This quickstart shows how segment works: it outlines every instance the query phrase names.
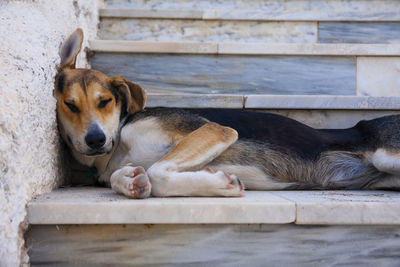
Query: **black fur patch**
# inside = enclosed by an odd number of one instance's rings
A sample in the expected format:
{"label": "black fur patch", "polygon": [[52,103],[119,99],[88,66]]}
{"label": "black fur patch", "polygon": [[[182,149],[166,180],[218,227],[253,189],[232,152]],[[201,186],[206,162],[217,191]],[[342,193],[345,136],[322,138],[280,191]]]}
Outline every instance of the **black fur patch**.
{"label": "black fur patch", "polygon": [[287,154],[294,154],[299,157],[308,160],[315,160],[322,152],[330,150],[342,150],[353,151],[361,147],[365,147],[366,144],[362,144],[363,139],[358,129],[318,130],[294,120],[280,115],[268,113],[234,110],[205,109],[193,111],[195,113],[219,124],[230,127],[238,131],[240,139],[246,139],[265,142],[275,147],[280,151]]}
{"label": "black fur patch", "polygon": [[159,118],[162,125],[166,130],[177,131],[184,133],[189,133],[199,128],[208,122],[203,118],[199,116],[189,112],[182,109],[168,108],[155,108],[151,109],[135,113],[136,114],[129,115],[124,125],[150,116]]}
{"label": "black fur patch", "polygon": [[58,76],[57,84],[57,88],[61,94],[62,92],[63,94],[63,89],[65,81],[65,75],[62,71]]}

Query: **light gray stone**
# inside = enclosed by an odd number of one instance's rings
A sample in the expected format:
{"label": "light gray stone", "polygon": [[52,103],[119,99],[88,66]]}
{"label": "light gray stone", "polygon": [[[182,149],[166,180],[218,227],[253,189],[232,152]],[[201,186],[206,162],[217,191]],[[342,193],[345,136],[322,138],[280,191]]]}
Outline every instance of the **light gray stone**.
{"label": "light gray stone", "polygon": [[264,94],[297,95],[301,94],[314,95],[324,94],[329,95],[355,95],[355,65],[354,58],[340,57],[326,57],[262,56],[227,56],[199,55],[126,54],[108,53],[97,53],[92,61],[92,67],[109,75],[120,75],[141,85],[150,93],[161,93],[165,94],[176,93],[229,94]]}
{"label": "light gray stone", "polygon": [[245,44],[239,43],[230,43],[219,43],[218,48],[218,54],[230,54],[253,55],[289,55],[293,56],[297,55],[318,56],[396,56],[400,54],[400,45],[396,44],[280,44],[258,43],[249,43]]}
{"label": "light gray stone", "polygon": [[400,110],[389,110],[385,111],[379,110],[359,110],[355,109],[343,110],[332,110],[310,109],[302,110],[283,109],[279,110],[261,110],[264,112],[269,112],[278,114],[294,119],[307,125],[315,128],[326,129],[336,129],[353,127],[355,125],[361,120],[367,120],[389,115],[400,114]]}
{"label": "light gray stone", "polygon": [[181,225],[61,225],[33,226],[27,236],[33,266],[139,266],[245,266],[357,266],[362,267],[385,266],[398,266],[400,259],[400,231],[398,226],[316,226],[286,225]]}
{"label": "light gray stone", "polygon": [[276,20],[311,21],[315,20],[322,21],[391,21],[400,20],[400,7],[397,0],[330,0],[326,1],[314,0],[300,0],[292,1],[272,0],[268,1],[264,0],[255,0],[249,1],[245,0],[225,1],[201,0],[203,1],[189,0],[150,0],[146,1],[136,0],[106,0],[107,7],[120,8],[146,9],[161,10],[201,10],[205,12],[203,18],[208,19],[228,19],[259,20]]}
{"label": "light gray stone", "polygon": [[221,21],[187,20],[175,19],[171,20],[159,19],[138,19],[104,18],[100,22],[101,38],[107,40],[123,40],[169,42],[230,42],[234,41],[243,42],[293,43],[317,43],[317,22],[265,22],[243,21]]}
{"label": "light gray stone", "polygon": [[400,96],[400,57],[357,57],[357,95],[364,96]]}
{"label": "light gray stone", "polygon": [[268,192],[245,192],[243,198],[160,198],[152,198],[141,200],[133,200],[117,194],[109,188],[71,188],[61,189],[39,196],[28,204],[28,220],[30,224],[141,224],[160,224],[173,223],[184,224],[217,223],[288,223],[295,221],[295,206],[293,202],[276,196]]}
{"label": "light gray stone", "polygon": [[320,22],[318,25],[318,35],[320,43],[358,43],[375,44],[384,43],[389,44],[396,43],[400,43],[400,22],[388,22],[384,23],[380,22],[376,23],[370,23],[362,22],[364,23],[348,22]]}
{"label": "light gray stone", "polygon": [[163,42],[141,41],[107,40],[90,40],[91,50],[99,52],[153,53],[192,54],[209,54],[232,55],[256,55],[260,56],[265,55],[308,56],[398,56],[400,53],[400,44],[317,44],[307,43],[303,44],[297,43],[276,44],[272,43],[262,43],[228,42],[212,43],[198,42]]}
{"label": "light gray stone", "polygon": [[400,109],[400,97],[393,97],[383,96],[379,97],[357,96],[326,96],[320,95],[316,96],[296,95],[291,96],[283,95],[284,96],[276,95],[245,95],[245,108],[250,109],[312,109],[346,109],[375,110],[393,110]]}
{"label": "light gray stone", "polygon": [[218,44],[214,43],[201,43],[169,42],[154,42],[126,41],[104,40],[91,40],[90,43],[91,50],[98,52],[117,52],[121,53],[125,52],[130,53],[130,52],[137,53],[161,53],[184,54],[217,54],[218,50]]}
{"label": "light gray stone", "polygon": [[295,222],[299,224],[400,224],[400,193],[387,191],[245,191],[243,198],[151,198],[143,200],[134,200],[118,195],[110,189],[89,187],[60,189],[41,195],[30,202],[28,206],[28,220],[30,224],[157,224],[173,223],[180,224],[223,223],[227,224],[244,223],[290,223]]}
{"label": "light gray stone", "polygon": [[147,100],[146,107],[152,108],[153,107],[163,107],[186,108],[231,108],[242,109],[244,101],[244,96],[238,95],[225,95],[189,94],[149,94]]}
{"label": "light gray stone", "polygon": [[119,9],[112,8],[112,9],[108,8],[104,8],[99,10],[99,14],[101,18],[150,18],[159,19],[163,18],[166,19],[170,18],[177,19],[202,19],[203,15],[203,11],[189,10],[156,10],[152,9],[148,10],[144,9],[129,9],[125,8]]}
{"label": "light gray stone", "polygon": [[274,192],[277,196],[296,202],[296,223],[299,224],[400,224],[400,193],[387,191],[288,191]]}

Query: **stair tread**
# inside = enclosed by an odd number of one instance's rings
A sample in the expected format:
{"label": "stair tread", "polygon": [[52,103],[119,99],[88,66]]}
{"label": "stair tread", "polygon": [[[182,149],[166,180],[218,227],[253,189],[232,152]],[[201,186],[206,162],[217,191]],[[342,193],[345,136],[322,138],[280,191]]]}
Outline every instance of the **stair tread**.
{"label": "stair tread", "polygon": [[194,42],[166,42],[110,40],[89,40],[91,50],[99,52],[117,52],[140,53],[167,53],[190,54],[214,54],[257,55],[284,55],[327,56],[398,56],[400,53],[400,44],[331,44],[289,43],[280,44],[276,43],[242,43],[226,42],[216,43]]}
{"label": "stair tread", "polygon": [[246,191],[243,198],[217,198],[207,197],[201,198],[185,197],[163,198],[152,198],[141,200],[134,200],[118,195],[109,188],[81,187],[61,188],[34,198],[28,205],[28,223],[33,224],[167,224],[171,223],[186,224],[218,223],[222,224],[253,223],[279,224],[286,223],[309,224],[400,224],[400,193],[388,191]]}
{"label": "stair tread", "polygon": [[224,20],[275,21],[357,21],[361,22],[384,21],[388,22],[400,20],[400,15],[394,11],[385,10],[380,12],[369,11],[364,13],[354,10],[345,12],[341,11],[330,10],[326,12],[320,12],[313,10],[305,10],[301,11],[297,10],[256,10],[251,8],[239,9],[234,10],[228,7],[222,8],[205,8],[207,9],[197,8],[185,9],[181,7],[179,8],[144,8],[116,7],[108,7],[99,10],[101,17],[141,18],[156,18],[179,19]]}
{"label": "stair tread", "polygon": [[395,110],[400,109],[400,96],[339,96],[317,95],[234,95],[212,94],[153,94],[149,93],[146,106],[150,108],[159,107],[194,108],[221,108],[272,109],[316,109],[361,110]]}

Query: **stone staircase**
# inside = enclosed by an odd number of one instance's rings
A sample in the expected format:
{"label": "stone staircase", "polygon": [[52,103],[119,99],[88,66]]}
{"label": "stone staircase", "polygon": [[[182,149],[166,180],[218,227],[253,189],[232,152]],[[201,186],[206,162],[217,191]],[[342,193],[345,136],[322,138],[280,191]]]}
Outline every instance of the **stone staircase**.
{"label": "stone staircase", "polygon": [[211,1],[178,0],[162,1],[155,0],[146,1],[107,0],[105,8],[100,10],[100,40],[91,40],[90,45],[95,54],[92,60],[92,67],[108,74],[121,75],[144,86],[150,94],[148,107],[158,106],[235,108],[258,109],[282,114],[319,128],[349,127],[361,119],[368,119],[397,112],[399,106],[400,84],[398,80],[400,69],[400,6],[397,1],[339,0],[320,1],[310,0],[285,1],[279,0],[268,1],[258,0],[253,1],[237,0]]}
{"label": "stone staircase", "polygon": [[[198,1],[192,0],[106,0],[105,8],[100,10],[100,40],[90,40],[90,47],[93,52],[92,67],[110,75],[120,75],[142,85],[148,92],[148,108],[159,107],[253,109],[282,114],[318,128],[335,128],[352,126],[359,120],[397,113],[400,107],[400,7],[398,0],[330,0],[326,1],[306,0],[287,1],[239,0]],[[60,189],[34,199],[28,206],[28,221],[32,226],[26,237],[33,265],[140,265],[185,266],[240,266],[244,265],[265,266],[334,266],[338,265],[375,266],[396,266],[400,259],[400,196],[397,192],[374,191],[350,191],[246,192],[244,198],[164,198],[140,200],[129,200],[115,194],[109,189],[83,188]]]}

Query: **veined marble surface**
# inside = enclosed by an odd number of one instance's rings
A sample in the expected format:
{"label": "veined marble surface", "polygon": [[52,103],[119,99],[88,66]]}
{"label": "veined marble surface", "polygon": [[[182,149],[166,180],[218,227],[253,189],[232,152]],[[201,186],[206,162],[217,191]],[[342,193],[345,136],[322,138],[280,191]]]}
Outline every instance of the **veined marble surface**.
{"label": "veined marble surface", "polygon": [[400,19],[400,7],[397,0],[329,0],[325,1],[315,0],[298,0],[294,1],[282,0],[254,0],[250,1],[244,0],[231,0],[227,1],[219,0],[215,1],[211,0],[195,1],[197,0],[150,0],[146,1],[138,0],[106,0],[107,7],[118,8],[151,9],[155,10],[159,9],[186,10],[204,10],[203,18],[210,19],[236,19],[303,20],[321,20],[325,21],[336,20],[353,20],[357,21],[380,20],[386,20],[391,21]]}
{"label": "veined marble surface", "polygon": [[380,22],[370,23],[362,22],[364,23],[348,22],[320,22],[318,25],[318,35],[320,43],[354,43],[377,44],[382,43],[391,44],[400,43],[400,22],[388,22],[384,23]]}
{"label": "veined marble surface", "polygon": [[323,110],[319,109],[297,110],[287,109],[273,110],[267,109],[269,110],[260,110],[263,112],[269,112],[278,114],[294,119],[307,125],[315,128],[326,129],[333,129],[348,128],[352,127],[357,124],[361,120],[367,120],[389,115],[400,114],[400,110],[389,110],[385,111],[379,110]]}
{"label": "veined marble surface", "polygon": [[185,224],[216,223],[222,224],[239,223],[261,223],[278,224],[289,223],[312,224],[393,224],[400,225],[400,193],[388,191],[269,191],[245,191],[243,198],[211,197],[186,197],[152,198],[141,200],[129,199],[116,193],[108,188],[84,187],[72,187],[60,189],[38,196],[28,204],[28,223],[33,224],[122,224],[126,223],[135,224],[164,224],[168,223]]}
{"label": "veined marble surface", "polygon": [[355,62],[353,57],[332,57],[270,56],[186,55],[143,54],[97,53],[91,62],[92,68],[103,72],[108,75],[120,75],[143,86],[148,92],[155,93],[172,93],[172,92],[214,94],[218,93],[229,94],[245,94],[316,95],[320,94],[331,95],[355,95]]}
{"label": "veined marble surface", "polygon": [[26,236],[32,266],[181,266],[289,266],[317,266],[394,267],[400,264],[400,231],[398,226],[311,226],[289,225],[181,225],[63,225],[33,226]]}
{"label": "veined marble surface", "polygon": [[133,200],[117,194],[110,188],[78,187],[61,189],[36,197],[28,206],[28,219],[30,224],[89,224],[158,223],[181,223],[185,224],[202,223],[289,223],[295,221],[295,206],[293,202],[268,192],[256,192],[246,193],[246,197],[240,198],[212,198],[208,197],[188,198],[181,197],[159,198],[150,198],[143,200]]}
{"label": "veined marble surface", "polygon": [[283,192],[275,192],[276,195],[295,202],[296,204],[296,224],[400,224],[400,193],[387,191],[371,191],[367,192],[361,191],[287,191]]}
{"label": "veined marble surface", "polygon": [[379,110],[396,110],[400,108],[400,98],[386,95],[386,96],[375,97],[361,96],[322,96],[324,95],[314,96],[298,95],[294,96],[282,95],[283,96],[275,95],[277,96],[269,95],[246,95],[245,104],[245,108],[250,109],[272,109],[276,108],[301,109],[338,109]]}
{"label": "veined marble surface", "polygon": [[357,95],[364,96],[400,96],[400,57],[357,57]]}
{"label": "veined marble surface", "polygon": [[263,56],[267,55],[282,56],[375,56],[398,56],[400,53],[400,44],[330,44],[308,43],[281,43],[247,42],[221,42],[217,43],[213,42],[166,42],[144,41],[110,40],[89,40],[91,51],[100,52],[125,53],[134,53],[177,54],[208,54],[231,55],[252,55]]}
{"label": "veined marble surface", "polygon": [[102,18],[100,25],[100,39],[111,40],[157,41],[169,42],[185,41],[198,42],[229,42],[233,41],[248,42],[298,43],[316,43],[317,39],[317,22],[265,22],[243,21],[215,21],[193,20],[186,20],[138,19],[108,18]]}

